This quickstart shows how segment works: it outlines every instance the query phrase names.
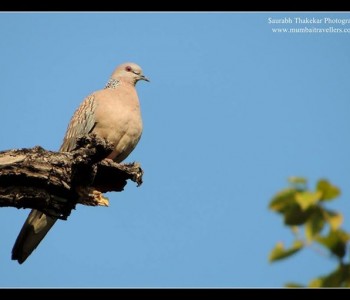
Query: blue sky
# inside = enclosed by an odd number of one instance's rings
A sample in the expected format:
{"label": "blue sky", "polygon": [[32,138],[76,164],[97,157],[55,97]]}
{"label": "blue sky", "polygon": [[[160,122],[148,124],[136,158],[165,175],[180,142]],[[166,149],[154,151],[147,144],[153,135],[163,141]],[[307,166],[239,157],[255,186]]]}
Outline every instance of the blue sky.
{"label": "blue sky", "polygon": [[[333,18],[350,18],[350,14],[320,13],[266,13],[0,13],[0,73],[1,87],[0,150],[38,146],[57,151],[61,143],[68,123],[74,111],[85,96],[103,87],[116,66],[126,61],[133,61],[142,66],[151,83],[140,82],[137,87],[141,102],[144,125],[144,133],[137,147],[127,160],[140,162],[145,172],[143,185],[138,188],[130,181],[122,193],[108,193],[110,208],[78,206],[67,221],[59,221],[24,264],[20,265],[10,259],[12,246],[29,211],[10,208],[0,208],[0,283],[1,287],[278,287],[289,281],[307,282],[311,278],[328,272],[335,267],[334,261],[307,250],[288,260],[271,265],[267,260],[269,252],[277,241],[292,242],[292,236],[282,224],[281,218],[267,209],[271,196],[287,185],[289,175],[309,177],[311,187],[323,176],[343,189],[341,198],[329,206],[345,212],[345,229],[350,229],[349,203],[350,197],[350,145],[348,136],[350,103],[350,33],[272,33],[272,27],[311,27],[326,28],[330,25],[268,24],[268,18],[300,17]],[[350,25],[332,24],[337,28],[350,28]]]}

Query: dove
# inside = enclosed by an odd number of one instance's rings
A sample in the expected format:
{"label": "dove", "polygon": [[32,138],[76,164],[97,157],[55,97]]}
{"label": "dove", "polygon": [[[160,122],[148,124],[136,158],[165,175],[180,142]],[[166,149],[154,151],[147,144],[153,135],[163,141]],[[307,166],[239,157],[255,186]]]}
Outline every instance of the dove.
{"label": "dove", "polygon": [[[114,145],[113,151],[106,157],[119,163],[126,159],[136,146],[141,138],[143,126],[138,95],[135,86],[139,80],[149,81],[144,75],[140,66],[132,62],[122,64],[115,69],[104,88],[94,92],[85,98],[73,115],[69,124],[61,146],[59,151],[64,152],[69,152],[76,149],[78,138],[84,135],[95,134],[97,137],[105,139]],[[29,214],[17,238],[12,251],[12,260],[17,260],[19,264],[22,264],[40,243],[58,219],[48,215],[34,208]]]}

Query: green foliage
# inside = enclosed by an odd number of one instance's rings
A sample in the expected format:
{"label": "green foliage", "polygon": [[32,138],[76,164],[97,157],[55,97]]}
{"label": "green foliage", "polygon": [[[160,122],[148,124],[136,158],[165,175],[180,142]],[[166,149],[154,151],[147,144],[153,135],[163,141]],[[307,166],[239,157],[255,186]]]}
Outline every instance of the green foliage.
{"label": "green foliage", "polygon": [[349,233],[348,235],[345,231],[339,229],[339,230],[330,230],[327,236],[320,236],[316,237],[316,241],[325,247],[329,250],[335,255],[339,258],[343,258],[346,252],[346,246],[347,242],[350,238]]}
{"label": "green foliage", "polygon": [[296,288],[298,288],[305,287],[305,286],[298,283],[290,282],[289,282],[285,284],[285,287]]}
{"label": "green foliage", "polygon": [[303,242],[298,240],[294,241],[294,242],[292,247],[288,249],[285,249],[283,243],[280,242],[276,244],[275,248],[271,251],[269,259],[270,263],[271,262],[278,260],[283,259],[292,255],[299,251],[303,246]]}
{"label": "green foliage", "polygon": [[350,267],[349,263],[344,265],[339,265],[337,269],[329,274],[328,275],[316,278],[310,281],[308,286],[311,287],[350,287]]}
{"label": "green foliage", "polygon": [[[345,262],[345,258],[349,257],[347,245],[350,240],[350,234],[341,229],[343,218],[342,214],[331,210],[325,207],[325,203],[336,199],[341,193],[339,188],[331,184],[328,180],[322,179],[317,182],[315,190],[310,190],[307,185],[307,179],[299,177],[291,177],[289,180],[289,187],[282,190],[275,195],[271,200],[268,208],[277,213],[282,215],[285,225],[289,227],[294,235],[295,239],[291,247],[285,248],[282,242],[277,243],[275,247],[271,250],[268,261],[273,262],[285,259],[295,254],[304,248],[314,247],[316,245],[320,245],[330,253],[330,255],[337,258],[338,265],[336,269],[329,274],[313,279],[309,282],[308,287],[350,287],[350,263]],[[287,287],[303,287],[302,284],[292,282],[285,285]]]}
{"label": "green foliage", "polygon": [[340,191],[337,187],[330,184],[327,180],[322,180],[322,179],[318,181],[317,186],[317,190],[321,192],[322,194],[321,201],[328,201],[333,200],[340,195]]}

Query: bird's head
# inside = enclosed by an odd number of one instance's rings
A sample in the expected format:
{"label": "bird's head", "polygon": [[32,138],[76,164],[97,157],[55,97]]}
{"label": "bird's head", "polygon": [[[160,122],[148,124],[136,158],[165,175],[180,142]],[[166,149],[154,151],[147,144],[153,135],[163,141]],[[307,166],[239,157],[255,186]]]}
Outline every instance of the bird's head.
{"label": "bird's head", "polygon": [[139,80],[144,80],[149,82],[149,78],[148,80],[143,74],[141,67],[139,65],[129,62],[131,63],[125,63],[117,67],[113,73],[112,76],[113,79],[120,80],[131,83],[135,85]]}

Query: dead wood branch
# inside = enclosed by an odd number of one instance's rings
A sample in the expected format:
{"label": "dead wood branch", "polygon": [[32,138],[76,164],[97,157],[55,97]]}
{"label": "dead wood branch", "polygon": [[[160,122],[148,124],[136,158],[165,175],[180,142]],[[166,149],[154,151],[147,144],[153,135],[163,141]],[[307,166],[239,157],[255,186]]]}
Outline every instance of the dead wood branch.
{"label": "dead wood branch", "polygon": [[17,149],[0,152],[0,207],[34,208],[61,219],[66,219],[77,203],[88,205],[108,205],[108,199],[104,198],[102,193],[113,191],[119,192],[123,190],[129,179],[141,186],[143,171],[138,163],[126,164],[118,164],[109,159],[103,159],[111,152],[112,146],[104,141],[93,136],[79,138],[79,148],[71,152],[58,152],[48,151],[39,146],[29,149]]}

